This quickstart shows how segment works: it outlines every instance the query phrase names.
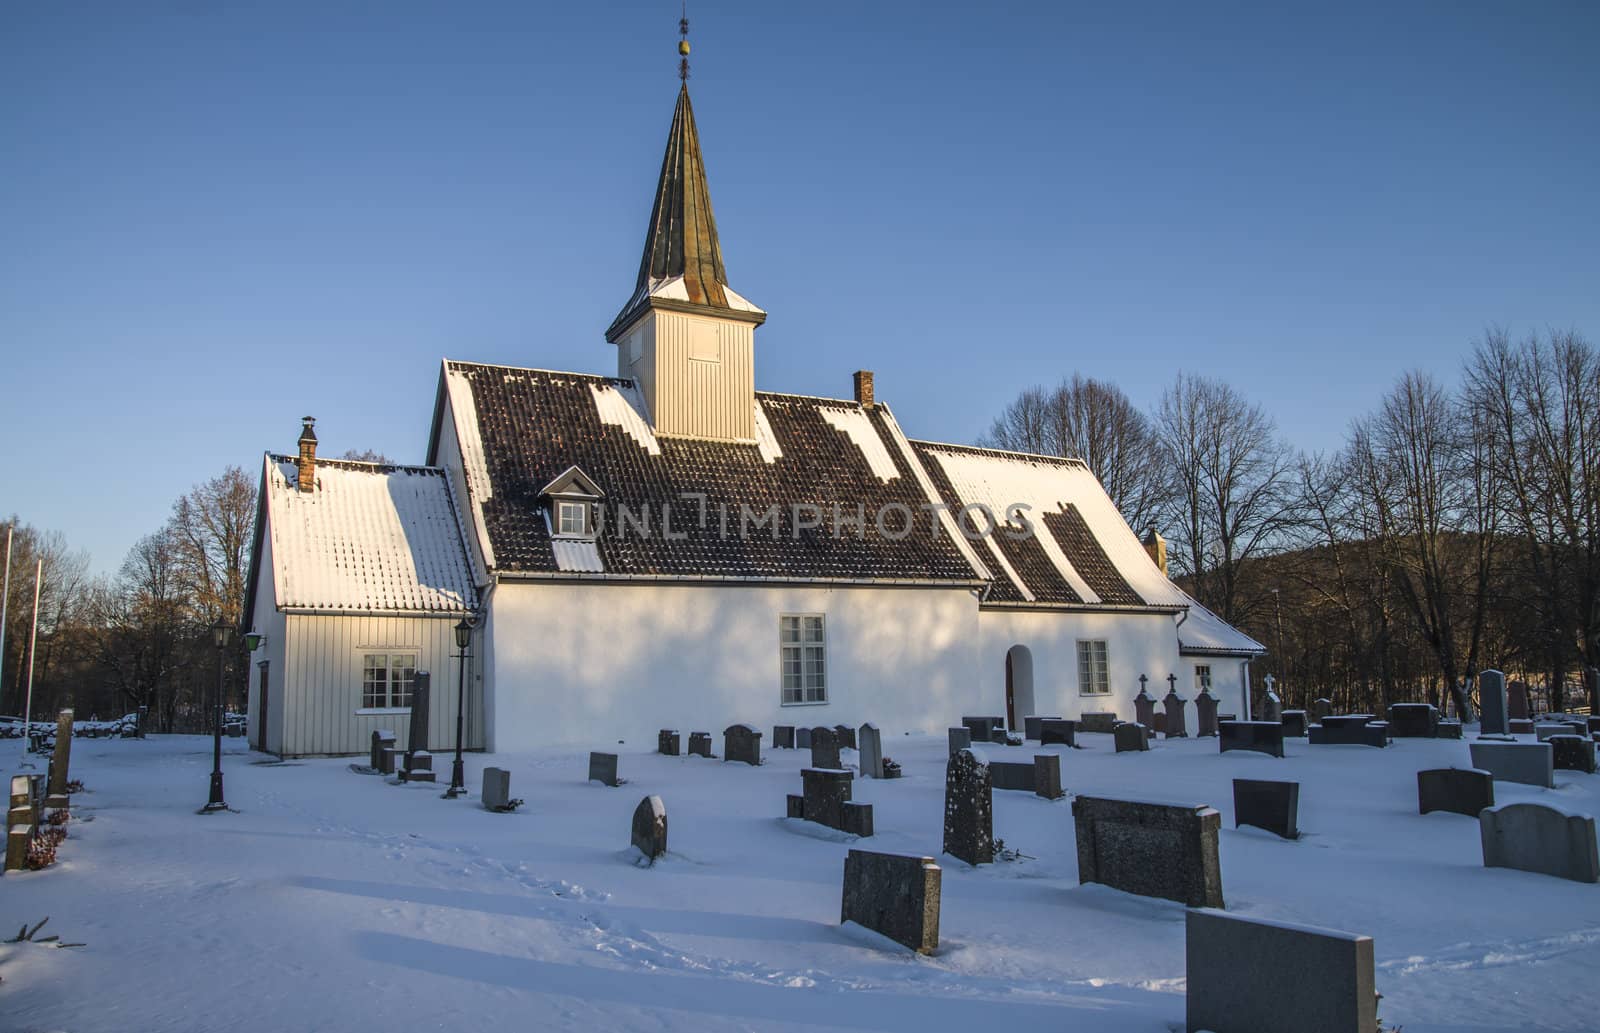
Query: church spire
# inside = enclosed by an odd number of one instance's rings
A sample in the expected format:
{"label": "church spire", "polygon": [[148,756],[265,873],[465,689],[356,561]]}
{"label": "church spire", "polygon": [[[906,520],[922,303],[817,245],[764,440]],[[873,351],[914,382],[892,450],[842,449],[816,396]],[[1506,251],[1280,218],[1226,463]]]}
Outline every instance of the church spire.
{"label": "church spire", "polygon": [[[606,339],[613,342],[655,302],[677,302],[660,307],[692,306],[689,311],[717,310],[759,324],[766,315],[728,288],[695,120],[687,88],[689,46],[685,37],[679,43],[681,85],[659,176],[634,294],[607,330]],[[687,19],[680,20],[680,34],[687,37]]]}

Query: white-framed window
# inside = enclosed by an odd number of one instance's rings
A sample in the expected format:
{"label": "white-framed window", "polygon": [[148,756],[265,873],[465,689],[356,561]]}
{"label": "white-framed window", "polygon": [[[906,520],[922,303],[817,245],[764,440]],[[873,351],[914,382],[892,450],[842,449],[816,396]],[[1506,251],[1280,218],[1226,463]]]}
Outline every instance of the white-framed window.
{"label": "white-framed window", "polygon": [[411,652],[364,652],[363,657],[363,709],[401,709],[410,707],[416,668],[417,653]]}
{"label": "white-framed window", "polygon": [[585,536],[589,535],[588,520],[588,506],[581,502],[560,500],[556,502],[557,520],[557,534],[564,536]]}
{"label": "white-framed window", "polygon": [[1077,643],[1080,685],[1080,695],[1107,695],[1110,691],[1109,683],[1107,645],[1105,640],[1079,640]]}
{"label": "white-framed window", "polygon": [[1209,665],[1196,665],[1194,671],[1194,681],[1196,693],[1204,691],[1209,691],[1212,685],[1211,669]]}
{"label": "white-framed window", "polygon": [[785,614],[780,616],[781,703],[785,705],[815,703],[827,702],[826,682],[825,629],[823,614]]}

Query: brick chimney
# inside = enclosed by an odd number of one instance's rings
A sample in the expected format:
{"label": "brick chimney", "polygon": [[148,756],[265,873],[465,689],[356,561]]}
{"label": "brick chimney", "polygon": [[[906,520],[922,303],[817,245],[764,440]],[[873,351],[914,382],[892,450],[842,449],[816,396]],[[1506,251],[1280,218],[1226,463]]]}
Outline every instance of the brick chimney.
{"label": "brick chimney", "polygon": [[1152,560],[1164,575],[1168,574],[1167,542],[1160,536],[1155,527],[1151,525],[1141,543]]}
{"label": "brick chimney", "polygon": [[316,451],[317,439],[313,429],[315,418],[307,415],[303,420],[303,429],[298,441],[299,453],[297,463],[297,489],[303,492],[313,492],[315,485]]}
{"label": "brick chimney", "polygon": [[872,409],[874,405],[874,396],[873,373],[868,370],[859,370],[854,373],[854,394],[856,402],[867,409]]}

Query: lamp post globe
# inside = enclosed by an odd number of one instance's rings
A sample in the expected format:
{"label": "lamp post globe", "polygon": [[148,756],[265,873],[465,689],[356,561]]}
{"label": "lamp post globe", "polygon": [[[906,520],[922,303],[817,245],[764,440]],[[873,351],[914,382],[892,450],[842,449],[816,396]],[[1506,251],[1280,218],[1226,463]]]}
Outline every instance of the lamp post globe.
{"label": "lamp post globe", "polygon": [[465,675],[472,624],[464,617],[454,628],[455,641],[458,647],[458,700],[455,751],[452,769],[451,783],[445,794],[446,798],[453,798],[465,794],[463,748]]}

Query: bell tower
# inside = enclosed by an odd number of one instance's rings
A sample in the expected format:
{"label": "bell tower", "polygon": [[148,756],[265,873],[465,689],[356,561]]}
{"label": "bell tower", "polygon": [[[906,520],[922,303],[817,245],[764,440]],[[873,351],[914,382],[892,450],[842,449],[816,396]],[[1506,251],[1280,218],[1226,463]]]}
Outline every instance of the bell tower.
{"label": "bell tower", "polygon": [[655,196],[635,290],[606,332],[606,340],[616,346],[618,376],[638,383],[656,435],[745,443],[754,440],[753,331],[765,321],[766,313],[728,287],[687,82],[687,19],[680,20],[680,87]]}

